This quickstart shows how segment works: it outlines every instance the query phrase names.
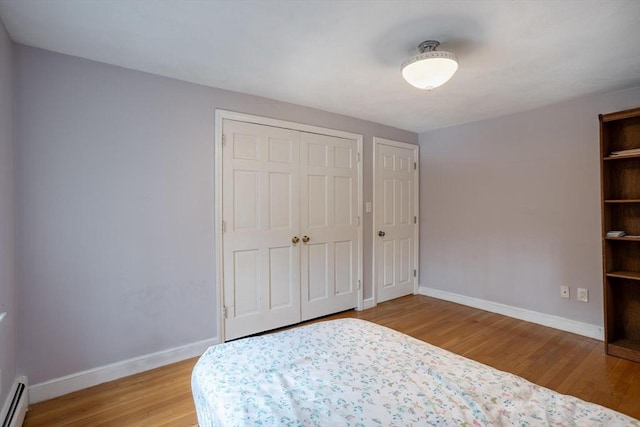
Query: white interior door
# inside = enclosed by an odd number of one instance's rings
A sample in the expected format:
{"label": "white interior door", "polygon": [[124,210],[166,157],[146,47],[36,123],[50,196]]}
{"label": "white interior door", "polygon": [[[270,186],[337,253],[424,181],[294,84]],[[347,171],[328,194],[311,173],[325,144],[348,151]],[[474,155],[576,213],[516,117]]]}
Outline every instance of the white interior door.
{"label": "white interior door", "polygon": [[299,165],[299,132],[291,130],[228,120],[223,120],[223,249],[223,283],[224,309],[226,313],[225,336],[228,340],[295,323],[300,321],[300,244],[291,243],[300,230]]}
{"label": "white interior door", "polygon": [[375,263],[375,278],[378,303],[416,292],[417,288],[417,179],[417,146],[375,138]]}
{"label": "white interior door", "polygon": [[356,141],[337,137],[302,132],[300,137],[301,147],[300,159],[301,187],[301,235],[303,240],[301,250],[301,312],[303,321],[317,317],[353,308],[357,306],[358,256],[358,182],[357,157],[358,153]]}

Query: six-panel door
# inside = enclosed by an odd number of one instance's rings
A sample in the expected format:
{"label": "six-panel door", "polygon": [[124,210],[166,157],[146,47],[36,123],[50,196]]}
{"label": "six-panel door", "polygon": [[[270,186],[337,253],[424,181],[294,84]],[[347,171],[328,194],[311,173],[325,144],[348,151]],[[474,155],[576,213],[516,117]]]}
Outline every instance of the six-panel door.
{"label": "six-panel door", "polygon": [[290,130],[234,121],[224,120],[223,131],[225,144],[223,148],[223,219],[224,223],[223,246],[224,305],[226,310],[225,337],[228,340],[295,323],[300,322],[300,243],[294,244],[291,239],[299,236],[300,223],[299,202],[299,132]]}
{"label": "six-panel door", "polygon": [[376,144],[376,227],[375,246],[377,303],[414,293],[415,247],[415,230],[416,225],[415,208],[416,200],[414,188],[416,171],[414,165],[416,159],[414,150],[386,144]]}
{"label": "six-panel door", "polygon": [[356,307],[357,297],[358,229],[357,202],[357,148],[356,141],[337,137],[302,132],[300,137],[301,147],[301,233],[307,242],[303,242],[301,258],[301,294],[302,302],[301,311],[302,321]]}

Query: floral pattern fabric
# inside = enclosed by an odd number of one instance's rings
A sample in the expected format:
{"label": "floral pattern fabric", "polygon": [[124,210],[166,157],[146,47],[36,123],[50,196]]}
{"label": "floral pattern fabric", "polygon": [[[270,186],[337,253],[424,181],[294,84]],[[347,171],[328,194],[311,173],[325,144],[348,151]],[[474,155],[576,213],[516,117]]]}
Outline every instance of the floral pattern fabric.
{"label": "floral pattern fabric", "polygon": [[462,357],[390,329],[358,319],[342,319],[322,322],[274,334],[248,338],[210,347],[193,368],[192,389],[200,427],[221,426],[489,426],[497,425],[528,426],[550,425],[559,426],[640,426],[640,422],[612,410],[538,386],[522,378]]}

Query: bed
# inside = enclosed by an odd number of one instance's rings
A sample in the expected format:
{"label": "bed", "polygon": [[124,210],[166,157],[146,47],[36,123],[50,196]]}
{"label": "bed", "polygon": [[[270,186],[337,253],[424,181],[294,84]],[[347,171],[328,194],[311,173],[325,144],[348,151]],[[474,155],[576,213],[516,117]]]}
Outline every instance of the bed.
{"label": "bed", "polygon": [[206,351],[195,365],[192,376],[192,390],[200,427],[219,426],[414,426],[433,425],[446,426],[529,425],[640,426],[640,422],[612,410],[540,387],[522,378],[462,357],[390,329],[358,319],[342,319],[321,322],[277,333],[249,338],[213,346]]}

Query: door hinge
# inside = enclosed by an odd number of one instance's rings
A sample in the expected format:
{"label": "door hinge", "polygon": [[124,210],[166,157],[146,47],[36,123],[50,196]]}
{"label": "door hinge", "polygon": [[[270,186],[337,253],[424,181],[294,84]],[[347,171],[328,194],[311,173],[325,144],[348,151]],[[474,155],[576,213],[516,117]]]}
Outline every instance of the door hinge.
{"label": "door hinge", "polygon": [[228,319],[228,309],[225,305],[223,308],[223,314],[225,319]]}
{"label": "door hinge", "polygon": [[361,220],[359,215],[357,218],[357,226],[360,226],[361,224]]}
{"label": "door hinge", "polygon": [[418,163],[414,162],[414,170],[417,170],[417,164]]}
{"label": "door hinge", "polygon": [[417,271],[415,268],[413,271],[413,276],[416,277],[417,277]]}
{"label": "door hinge", "polygon": [[414,224],[417,224],[417,216],[414,216]]}
{"label": "door hinge", "polygon": [[226,143],[226,141],[225,134],[222,134],[222,146],[225,147]]}
{"label": "door hinge", "polygon": [[361,288],[361,280],[358,280],[358,290],[362,289]]}
{"label": "door hinge", "polygon": [[226,231],[226,223],[223,219],[222,224],[222,232],[225,233]]}

